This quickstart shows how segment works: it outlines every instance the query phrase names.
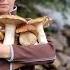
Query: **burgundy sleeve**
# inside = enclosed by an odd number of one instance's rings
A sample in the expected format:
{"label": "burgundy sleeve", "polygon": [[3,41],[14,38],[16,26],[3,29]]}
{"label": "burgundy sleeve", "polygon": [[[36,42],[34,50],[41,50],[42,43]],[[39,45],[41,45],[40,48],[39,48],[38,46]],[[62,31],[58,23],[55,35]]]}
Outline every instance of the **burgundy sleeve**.
{"label": "burgundy sleeve", "polygon": [[37,63],[35,62],[39,63],[38,62],[40,63],[50,61],[55,59],[55,50],[52,44],[51,43],[47,43],[49,44],[37,45],[23,46],[17,45],[13,45],[14,53],[14,61],[17,61],[21,63]]}

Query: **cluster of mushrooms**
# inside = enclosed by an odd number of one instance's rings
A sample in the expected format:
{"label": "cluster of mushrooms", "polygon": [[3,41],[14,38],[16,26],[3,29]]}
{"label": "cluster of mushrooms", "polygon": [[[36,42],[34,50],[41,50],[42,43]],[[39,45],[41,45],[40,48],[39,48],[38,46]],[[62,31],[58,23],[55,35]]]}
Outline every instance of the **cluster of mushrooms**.
{"label": "cluster of mushrooms", "polygon": [[38,18],[27,20],[26,19],[16,15],[1,15],[0,18],[0,41],[3,41],[3,44],[6,45],[10,45],[14,44],[15,40],[15,36],[18,34],[19,39],[19,43],[22,45],[26,45],[24,46],[30,45],[34,45],[32,44],[36,45],[37,43],[42,44],[48,43],[47,42],[46,36],[44,32],[44,28],[48,27],[52,22],[52,19],[46,16]]}

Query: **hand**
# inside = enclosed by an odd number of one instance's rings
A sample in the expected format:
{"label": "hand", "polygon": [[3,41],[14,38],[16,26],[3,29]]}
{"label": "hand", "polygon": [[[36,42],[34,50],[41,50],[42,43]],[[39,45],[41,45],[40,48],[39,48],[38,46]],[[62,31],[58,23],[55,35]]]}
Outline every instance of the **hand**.
{"label": "hand", "polygon": [[5,46],[4,45],[0,43],[0,58],[9,58],[10,56],[10,48]]}

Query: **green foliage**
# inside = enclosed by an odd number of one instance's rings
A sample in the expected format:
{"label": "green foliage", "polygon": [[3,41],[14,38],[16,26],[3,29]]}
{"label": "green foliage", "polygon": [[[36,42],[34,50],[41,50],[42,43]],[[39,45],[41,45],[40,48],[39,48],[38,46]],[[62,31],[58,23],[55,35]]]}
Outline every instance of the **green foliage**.
{"label": "green foliage", "polygon": [[22,16],[23,17],[28,17],[31,18],[29,17],[34,18],[38,16],[39,16],[39,14],[33,7],[33,5],[34,3],[39,4],[43,4],[44,6],[52,8],[59,11],[64,11],[66,7],[66,0],[17,0],[17,2],[24,5],[25,7],[24,8],[20,7],[18,9],[18,15]]}
{"label": "green foliage", "polygon": [[[70,7],[70,4],[66,2],[68,0],[17,0],[17,3],[21,4],[21,6],[20,6],[17,4],[18,5],[18,15],[19,15],[26,18],[35,18],[35,17],[41,16],[40,13],[37,12],[33,6],[34,4],[41,4],[44,5],[46,8],[50,8],[54,10],[56,10],[62,13],[65,15],[64,13],[69,11],[70,14],[70,8],[69,8]],[[51,29],[51,28],[44,29],[46,33],[47,30],[48,32],[57,32]],[[23,6],[22,6],[23,5]]]}

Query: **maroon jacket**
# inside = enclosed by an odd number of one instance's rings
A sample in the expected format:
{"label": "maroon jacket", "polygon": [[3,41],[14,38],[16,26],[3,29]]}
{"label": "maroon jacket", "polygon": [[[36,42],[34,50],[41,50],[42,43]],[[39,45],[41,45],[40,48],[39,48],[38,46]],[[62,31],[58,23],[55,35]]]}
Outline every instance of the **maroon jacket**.
{"label": "maroon jacket", "polygon": [[[17,45],[13,45],[14,53],[14,57],[13,64],[15,62],[16,63],[29,64],[42,64],[52,62],[55,58],[55,51],[53,45],[52,46],[49,42],[48,44],[38,45],[24,46]],[[8,70],[9,66],[9,62],[4,59],[1,59],[0,64],[0,70],[4,70]],[[4,69],[4,68],[5,68],[6,69]]]}
{"label": "maroon jacket", "polygon": [[[52,44],[49,42],[48,44],[38,45],[22,46],[20,45],[14,45],[16,44],[13,45],[14,55],[14,61],[13,59],[12,63],[19,64],[17,63],[24,64],[42,64],[46,63],[53,62],[55,58],[55,50]],[[10,62],[9,62],[5,59],[0,59],[0,70],[8,70],[9,68],[9,66]],[[14,13],[14,12],[15,11],[11,12]]]}

